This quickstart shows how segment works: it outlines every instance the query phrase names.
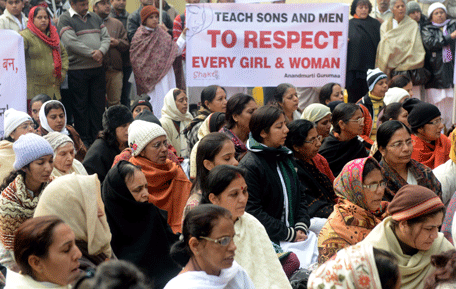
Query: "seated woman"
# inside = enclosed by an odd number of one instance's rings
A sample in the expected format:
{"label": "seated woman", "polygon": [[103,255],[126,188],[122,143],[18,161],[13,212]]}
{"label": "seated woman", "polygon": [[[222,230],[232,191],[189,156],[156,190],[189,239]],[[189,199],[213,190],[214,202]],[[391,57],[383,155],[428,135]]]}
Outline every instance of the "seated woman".
{"label": "seated woman", "polygon": [[451,141],[443,134],[441,132],[444,127],[439,109],[434,105],[424,102],[420,102],[413,106],[413,107],[409,113],[408,120],[413,133],[412,138],[415,143],[411,158],[433,169],[449,160],[449,156],[451,145]]}
{"label": "seated woman", "polygon": [[307,120],[316,124],[316,128],[317,132],[323,139],[329,136],[330,131],[331,127],[331,112],[329,107],[323,104],[313,103],[306,107],[301,115],[301,119]]}
{"label": "seated woman", "polygon": [[455,248],[444,237],[439,231],[444,215],[445,207],[438,196],[430,190],[424,187],[416,185],[406,185],[401,188],[394,197],[392,201],[388,206],[388,211],[391,216],[386,218],[372,230],[370,234],[360,243],[363,244],[370,244],[376,248],[385,250],[391,253],[397,257],[401,275],[402,289],[423,289],[425,278],[433,272],[431,261],[431,256]]}
{"label": "seated woman", "polygon": [[397,76],[393,76],[389,82],[388,85],[389,88],[394,88],[396,87],[401,88],[407,91],[410,97],[413,97],[413,84],[410,78],[406,75],[395,75]]}
{"label": "seated woman", "polygon": [[236,233],[234,238],[234,242],[237,248],[237,253],[235,259],[246,271],[254,283],[256,288],[291,288],[269,238],[262,224],[255,218],[251,215],[245,212],[245,208],[248,198],[247,186],[244,177],[244,171],[233,166],[221,165],[211,170],[208,176],[203,189],[203,193],[202,204],[214,204],[228,209],[231,213]]}
{"label": "seated woman", "polygon": [[79,261],[81,270],[85,270],[89,268],[94,268],[103,262],[113,257],[112,251],[110,246],[111,236],[110,229],[105,216],[103,203],[101,199],[101,195],[100,184],[96,175],[85,176],[83,175],[70,174],[56,178],[43,192],[34,213],[34,217],[53,215],[62,219],[74,232],[77,246],[82,253],[82,257]]}
{"label": "seated woman", "polygon": [[322,264],[328,260],[338,251],[348,246],[356,244],[364,239],[376,225],[380,223],[386,214],[386,207],[387,203],[382,201],[386,185],[383,179],[381,168],[375,159],[369,157],[354,160],[346,164],[341,173],[334,182],[334,186],[336,194],[339,198],[338,203],[334,206],[334,210],[321,230],[318,239],[318,246],[319,252],[318,263]]}
{"label": "seated woman", "polygon": [[179,273],[179,268],[169,256],[171,245],[179,239],[174,235],[162,211],[153,204],[148,202],[149,196],[147,180],[140,168],[126,161],[120,161],[108,172],[102,187],[102,196],[110,229],[112,234],[111,246],[114,253],[118,259],[130,261],[141,269],[150,280],[154,280],[155,288],[163,288],[168,281]]}
{"label": "seated woman", "polygon": [[[358,244],[341,250],[336,254],[334,258],[321,265],[309,276],[308,289],[331,288],[345,289],[356,288],[387,288],[398,289],[401,285],[401,277],[396,257],[387,251],[375,248],[371,245],[367,244],[364,245]],[[327,278],[331,276],[334,278]]]}
{"label": "seated woman", "polygon": [[116,105],[108,108],[103,115],[103,130],[99,133],[98,138],[90,147],[83,162],[84,167],[89,174],[97,174],[100,181],[102,183],[107,173],[113,164],[114,158],[124,149],[128,147],[128,130],[129,126],[133,121],[133,116],[127,107],[122,105]]}
{"label": "seated woman", "polygon": [[249,151],[241,161],[239,165],[246,170],[246,181],[250,197],[247,203],[246,211],[258,219],[265,228],[270,239],[278,245],[280,241],[295,242],[306,240],[310,223],[307,206],[293,162],[292,151],[284,146],[288,131],[285,115],[281,109],[274,106],[263,106],[254,112],[249,125],[251,132],[247,145]]}
{"label": "seated woman", "polygon": [[56,100],[51,100],[46,102],[41,106],[39,114],[40,120],[40,124],[39,131],[42,136],[54,131],[66,134],[72,139],[75,145],[76,154],[75,157],[77,160],[82,162],[87,152],[87,149],[81,139],[79,135],[73,127],[67,124],[67,120],[65,108],[61,102]]}
{"label": "seated woman", "polygon": [[233,96],[228,100],[227,104],[225,118],[226,116],[226,124],[220,131],[228,136],[235,145],[236,153],[236,158],[239,162],[247,152],[246,144],[250,132],[249,125],[250,120],[253,113],[258,107],[253,97],[246,94],[239,93]]}
{"label": "seated woman", "polygon": [[346,163],[354,159],[359,158],[367,157],[368,153],[363,142],[357,137],[362,133],[364,125],[364,119],[362,110],[359,106],[351,103],[341,103],[334,109],[331,120],[333,127],[333,129],[329,136],[323,140],[322,146],[320,147],[319,152],[328,162],[334,176],[338,175]]}
{"label": "seated woman", "polygon": [[33,120],[35,124],[35,129],[39,128],[40,125],[39,112],[43,104],[51,99],[52,98],[45,94],[38,94],[31,99],[29,107],[29,113]]}
{"label": "seated woman", "polygon": [[[382,115],[379,120],[379,127],[385,122],[389,120],[396,120],[402,122],[405,126],[410,127],[410,126],[407,119],[408,117],[408,111],[403,108],[401,103],[395,102],[385,106],[382,111]],[[378,135],[378,130],[377,133]]]}
{"label": "seated woman", "polygon": [[391,201],[399,189],[405,185],[410,184],[426,187],[434,192],[441,197],[442,192],[440,183],[434,175],[430,168],[411,158],[414,148],[410,129],[400,121],[394,120],[385,122],[381,125],[377,133],[379,151],[382,155],[382,159],[379,165],[382,167],[387,187],[384,198],[389,201]]}
{"label": "seated woman", "polygon": [[298,107],[299,101],[296,89],[293,85],[286,83],[282,83],[277,86],[274,90],[273,96],[275,103],[282,109],[285,115],[287,122],[291,122],[291,121],[299,119],[301,117],[301,113],[298,111]]}
{"label": "seated woman", "polygon": [[[334,179],[328,163],[318,152],[321,145],[321,137],[317,132],[315,125],[309,121],[301,119],[292,122],[287,125],[289,130],[285,144],[288,148],[292,150],[295,157],[297,172],[300,182],[305,188],[305,195],[307,198],[308,212],[311,218],[315,217],[324,218],[320,226],[316,230],[317,234],[330,214],[333,212],[333,207],[336,203],[337,198],[334,192],[332,183]],[[331,173],[332,179],[329,178],[323,171],[318,168],[323,167]]]}
{"label": "seated woman", "polygon": [[245,270],[234,260],[236,246],[233,241],[235,234],[234,224],[230,211],[224,208],[213,205],[205,204],[197,207],[188,213],[184,221],[182,238],[174,244],[171,250],[172,257],[183,266],[182,271],[165,286],[165,289],[205,289],[220,288],[233,289],[238,288],[253,289],[255,287]]}
{"label": "seated woman", "polygon": [[8,176],[13,169],[13,165],[15,161],[15,154],[13,149],[13,145],[14,141],[18,139],[22,135],[27,133],[34,132],[33,121],[31,117],[24,112],[15,110],[14,108],[10,108],[4,112],[4,139],[0,141],[0,183],[3,182],[4,178]]}
{"label": "seated woman", "polygon": [[198,140],[198,131],[203,121],[212,113],[216,112],[220,112],[225,113],[227,104],[227,97],[225,88],[215,85],[205,87],[201,93],[201,106],[198,111],[197,115],[191,122],[183,132],[186,136],[188,140],[188,147],[190,151]]}
{"label": "seated woman", "polygon": [[450,289],[456,287],[456,250],[453,249],[446,252],[431,256],[431,261],[432,265],[436,268],[435,272],[428,276],[426,280],[424,289]]}
{"label": "seated woman", "polygon": [[36,288],[45,288],[70,289],[72,283],[80,276],[79,263],[79,259],[82,255],[75,243],[75,236],[70,226],[66,224],[59,218],[55,216],[44,216],[27,220],[18,228],[14,244],[14,254],[20,273],[8,270],[5,289]]}
{"label": "seated woman", "polygon": [[168,215],[168,223],[175,233],[181,231],[182,216],[185,204],[189,196],[192,184],[188,179],[180,166],[168,159],[168,150],[167,135],[163,128],[156,124],[140,120],[135,120],[128,129],[128,142],[132,151],[133,157],[129,160],[133,164],[141,167],[146,177],[148,185],[148,202],[152,203],[161,209],[167,211]]}
{"label": "seated woman", "polygon": [[0,250],[0,264],[8,268],[15,265],[12,254],[15,232],[22,223],[33,216],[34,211],[41,196],[42,192],[52,179],[51,174],[53,167],[53,150],[49,143],[41,137],[33,133],[29,133],[19,137],[17,141],[14,142],[13,147],[16,158],[13,166],[14,170],[4,179],[0,189],[1,193],[0,200],[0,239],[1,243]]}
{"label": "seated woman", "polygon": [[75,174],[88,175],[83,165],[79,161],[75,159],[75,152],[74,143],[72,139],[68,136],[64,134],[57,132],[52,132],[43,137],[51,144],[54,151],[54,155],[53,162],[54,168],[52,172],[52,176],[57,177],[68,174],[75,173]]}
{"label": "seated woman", "polygon": [[340,85],[336,83],[328,83],[321,87],[321,89],[319,95],[319,100],[321,104],[326,105],[334,101],[344,101],[344,96],[343,91]]}
{"label": "seated woman", "polygon": [[151,104],[150,102],[150,98],[147,94],[143,94],[139,96],[139,98],[134,101],[130,108],[132,113],[134,119],[135,117],[135,120],[137,116],[144,111],[148,111],[152,113],[153,113],[153,109]]}
{"label": "seated woman", "polygon": [[188,112],[188,106],[187,97],[184,91],[173,87],[165,96],[164,101],[164,105],[161,112],[162,114],[160,121],[163,128],[166,132],[171,144],[176,149],[178,157],[187,158],[189,157],[190,153],[185,135],[181,132],[186,128],[193,118],[190,112]]}

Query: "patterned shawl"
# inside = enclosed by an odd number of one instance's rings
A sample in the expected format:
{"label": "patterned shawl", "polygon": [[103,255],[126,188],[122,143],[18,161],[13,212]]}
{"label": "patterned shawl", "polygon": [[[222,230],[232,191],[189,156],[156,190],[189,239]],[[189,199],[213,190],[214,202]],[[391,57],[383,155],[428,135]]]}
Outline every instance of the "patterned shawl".
{"label": "patterned shawl", "polygon": [[224,126],[225,127],[221,128],[219,132],[223,133],[229,137],[234,144],[235,146],[235,156],[238,161],[239,159],[239,158],[243,153],[247,152],[247,148],[243,142],[229,129]]}
{"label": "patterned shawl", "polygon": [[145,26],[140,26],[136,32],[131,42],[130,52],[130,56],[132,67],[137,85],[138,95],[151,92],[154,88],[168,72],[172,66],[174,61],[178,54],[178,49],[177,44],[173,42],[171,36],[162,29],[148,30]]}

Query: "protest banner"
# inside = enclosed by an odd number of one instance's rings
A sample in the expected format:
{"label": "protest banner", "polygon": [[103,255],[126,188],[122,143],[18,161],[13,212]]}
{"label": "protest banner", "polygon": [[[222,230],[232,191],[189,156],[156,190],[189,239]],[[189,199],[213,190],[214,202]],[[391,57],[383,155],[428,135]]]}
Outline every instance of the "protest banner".
{"label": "protest banner", "polygon": [[0,38],[3,42],[0,46],[0,60],[2,64],[0,68],[0,138],[2,138],[4,133],[4,112],[10,108],[26,112],[27,110],[26,103],[27,95],[26,72],[25,65],[24,44],[22,36],[13,30],[6,30],[0,29]]}
{"label": "protest banner", "polygon": [[187,31],[186,77],[188,86],[206,86],[216,84],[227,86],[276,86],[281,83],[290,83],[299,87],[314,87],[321,86],[329,82],[335,82],[344,86],[345,82],[349,11],[348,5],[339,3],[312,4],[269,4],[261,5],[237,4],[197,4],[187,5],[186,12],[188,32]]}

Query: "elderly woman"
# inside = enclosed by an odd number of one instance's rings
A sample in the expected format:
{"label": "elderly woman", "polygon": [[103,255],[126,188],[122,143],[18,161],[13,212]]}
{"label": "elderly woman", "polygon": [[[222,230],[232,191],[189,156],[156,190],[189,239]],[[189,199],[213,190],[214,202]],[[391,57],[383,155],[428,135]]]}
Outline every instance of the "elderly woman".
{"label": "elderly woman", "polygon": [[177,88],[173,88],[165,95],[164,104],[162,111],[162,116],[160,120],[163,128],[166,132],[171,144],[176,149],[178,157],[187,158],[189,157],[190,153],[185,135],[182,133],[183,131],[193,119],[192,115],[188,111],[188,100],[185,92]]}
{"label": "elderly woman", "polygon": [[380,22],[369,16],[372,10],[372,3],[368,0],[354,0],[351,5],[350,13],[353,17],[349,22],[349,37],[347,56],[347,64],[346,87],[348,94],[348,102],[355,103],[369,91],[366,81],[366,74],[368,70],[375,68],[375,61],[377,48],[380,40]]}
{"label": "elderly woman", "polygon": [[203,189],[203,195],[202,204],[213,204],[228,209],[231,213],[236,235],[234,238],[234,242],[237,248],[237,253],[234,258],[246,271],[251,278],[256,288],[269,288],[274,289],[291,288],[269,238],[262,224],[255,218],[251,215],[245,212],[245,208],[248,198],[247,186],[244,178],[244,174],[242,170],[233,166],[221,165],[209,172],[208,178]]}
{"label": "elderly woman", "polygon": [[168,215],[168,223],[175,233],[181,231],[182,214],[191,189],[191,183],[180,166],[168,159],[168,147],[167,136],[165,130],[157,124],[139,120],[135,120],[128,129],[128,142],[133,156],[129,161],[135,165],[140,166],[147,179],[148,187],[148,202],[152,203],[161,209],[167,211]]}
{"label": "elderly woman", "polygon": [[220,131],[228,136],[235,145],[236,153],[236,158],[239,162],[247,152],[246,144],[250,132],[249,123],[252,115],[258,107],[253,97],[246,94],[239,93],[233,96],[228,100],[225,117],[226,117],[226,124]]}
{"label": "elderly woman", "polygon": [[[317,130],[312,122],[305,120],[296,120],[287,125],[289,130],[285,144],[288,148],[292,150],[296,161],[297,172],[300,182],[306,189],[305,194],[307,197],[308,210],[310,217],[327,218],[333,211],[333,207],[336,202],[336,198],[332,184],[334,178],[327,162],[322,156],[317,153],[321,145],[321,136],[317,134]],[[324,224],[325,219],[321,225]],[[329,175],[325,174],[326,171]]]}
{"label": "elderly woman", "polygon": [[430,81],[426,83],[426,92],[427,96],[426,101],[437,106],[442,113],[443,123],[448,128],[452,125],[453,109],[453,89],[454,59],[456,32],[456,20],[447,19],[447,9],[442,3],[436,2],[429,7],[428,12],[430,21],[422,28],[422,34],[423,44],[426,50],[426,60],[425,64],[426,68],[432,72],[432,77]]}
{"label": "elderly woman", "polygon": [[80,276],[79,266],[80,264],[78,260],[82,255],[75,243],[75,235],[69,225],[65,224],[61,219],[55,216],[44,216],[27,220],[18,228],[14,244],[14,251],[15,259],[19,268],[20,273],[8,270],[5,289],[36,288],[45,288],[70,289],[72,283]]}
{"label": "elderly woman", "polygon": [[370,157],[353,160],[346,164],[340,174],[334,182],[334,186],[336,194],[339,198],[338,202],[334,207],[334,211],[328,218],[318,237],[318,246],[319,252],[318,263],[322,264],[332,257],[336,252],[348,246],[356,244],[364,239],[376,225],[380,223],[386,214],[386,207],[387,203],[382,201],[386,185],[382,173],[381,168],[375,159]]}
{"label": "elderly woman", "polygon": [[22,135],[34,131],[32,118],[24,112],[15,110],[14,108],[10,108],[4,112],[4,139],[0,141],[0,183],[3,182],[3,179],[10,174],[11,171],[13,171],[13,165],[15,160],[15,156],[13,146],[14,141],[18,139]]}
{"label": "elderly woman", "polygon": [[43,93],[50,96],[54,99],[60,99],[60,86],[65,78],[69,65],[68,55],[65,48],[60,41],[59,35],[55,26],[50,24],[50,15],[46,7],[40,6],[36,6],[31,9],[29,13],[29,19],[26,29],[20,32],[24,40],[27,80],[27,97],[29,100],[38,94]]}
{"label": "elderly woman", "polygon": [[286,83],[282,83],[277,86],[274,90],[273,96],[275,102],[283,111],[288,122],[295,120],[300,118],[301,114],[298,110],[298,105],[299,101],[296,89],[293,85]]}
{"label": "elderly woman", "polygon": [[53,150],[49,143],[41,137],[32,133],[30,133],[20,136],[13,146],[16,157],[13,167],[15,169],[4,179],[0,189],[1,193],[0,200],[0,233],[1,249],[0,263],[6,267],[12,267],[15,263],[12,257],[12,252],[14,239],[14,235],[18,227],[26,220],[33,217],[33,213],[43,190],[48,185],[52,178],[51,177],[53,157]]}
{"label": "elderly woman", "polygon": [[76,244],[82,253],[82,257],[80,260],[80,268],[84,270],[90,268],[94,268],[103,262],[113,257],[110,243],[111,239],[110,229],[104,213],[104,205],[101,199],[101,193],[100,184],[96,175],[85,176],[83,175],[70,174],[55,179],[43,192],[34,213],[34,217],[53,215],[58,217],[68,224],[75,234]]}
{"label": "elderly woman", "polygon": [[253,289],[255,287],[248,275],[244,270],[234,259],[236,246],[233,242],[235,235],[234,223],[230,211],[224,208],[213,205],[205,204],[197,207],[190,212],[186,217],[183,224],[183,234],[181,239],[172,247],[172,254],[175,258],[183,267],[182,271],[166,285],[165,289],[201,289],[224,288],[238,288]]}
{"label": "elderly woman", "polygon": [[107,219],[112,235],[111,246],[117,258],[121,260],[128,260],[143,270],[147,277],[154,281],[155,288],[163,288],[168,281],[179,273],[179,268],[169,256],[171,245],[179,239],[174,235],[165,218],[162,211],[153,204],[148,202],[149,196],[147,179],[140,168],[126,161],[119,161],[108,173],[102,187],[102,196],[105,207]]}
{"label": "elderly woman", "polygon": [[358,244],[344,249],[337,253],[334,258],[326,262],[322,265],[309,276],[308,289],[331,288],[343,289],[356,288],[387,288],[396,289],[400,288],[401,282],[401,278],[396,257],[392,254],[386,251],[375,248],[370,244],[362,245]]}
{"label": "elderly woman", "polygon": [[323,139],[329,136],[330,131],[331,127],[331,112],[329,107],[323,104],[313,103],[306,107],[301,115],[301,119],[307,120],[311,122],[315,123],[317,132],[319,136]]}
{"label": "elderly woman", "polygon": [[67,118],[66,111],[63,105],[60,101],[55,100],[51,100],[46,102],[41,106],[39,114],[40,122],[39,133],[43,136],[49,133],[54,131],[62,133],[67,135],[74,141],[76,153],[75,158],[82,162],[87,152],[87,149],[81,139],[78,133],[72,126],[67,124]]}
{"label": "elderly woman", "polygon": [[415,143],[411,158],[433,169],[449,160],[449,156],[451,145],[451,141],[443,134],[441,132],[444,127],[439,109],[434,105],[424,102],[420,102],[413,106],[413,107],[409,113],[408,120],[413,133],[412,138]]}
{"label": "elderly woman", "polygon": [[328,83],[321,87],[319,95],[319,100],[321,104],[326,105],[334,101],[342,101],[344,100],[344,96],[343,91],[340,85],[341,84],[333,83]]}
{"label": "elderly woman", "polygon": [[400,121],[396,120],[392,120],[384,123],[380,126],[378,133],[378,147],[382,157],[380,164],[382,166],[385,179],[387,183],[387,189],[384,198],[391,201],[401,187],[410,184],[419,185],[430,189],[440,196],[442,195],[441,185],[430,168],[411,158],[414,148],[410,129]]}
{"label": "elderly woman", "polygon": [[363,244],[370,244],[376,248],[385,250],[391,253],[397,257],[401,276],[402,284],[400,288],[405,289],[423,289],[425,278],[433,272],[431,261],[431,256],[455,248],[444,237],[439,231],[444,215],[445,207],[438,196],[430,190],[424,187],[416,185],[406,185],[399,190],[388,207],[388,211],[391,216],[386,218],[372,230],[370,234],[360,243]]}
{"label": "elderly woman", "polygon": [[341,103],[334,109],[331,121],[333,126],[333,130],[327,138],[325,138],[319,150],[319,152],[328,162],[332,172],[336,177],[340,172],[345,164],[351,160],[358,158],[367,157],[368,153],[363,142],[359,140],[358,136],[363,133],[364,123],[363,111],[359,106],[351,103]]}
{"label": "elderly woman", "polygon": [[68,174],[75,173],[75,174],[88,175],[83,165],[79,161],[75,159],[75,152],[74,143],[72,139],[68,136],[64,134],[57,132],[52,132],[43,137],[51,144],[54,151],[54,157],[53,162],[54,168],[52,172],[52,176],[57,177]]}

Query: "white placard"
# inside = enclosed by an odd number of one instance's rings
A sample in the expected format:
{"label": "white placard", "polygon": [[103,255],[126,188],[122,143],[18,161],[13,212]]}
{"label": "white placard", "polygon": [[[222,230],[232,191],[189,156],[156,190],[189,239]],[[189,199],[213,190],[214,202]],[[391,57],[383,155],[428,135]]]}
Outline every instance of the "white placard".
{"label": "white placard", "polygon": [[339,3],[283,4],[239,4],[194,4],[186,6],[186,22],[189,29],[187,33],[186,77],[188,86],[206,86],[216,84],[226,86],[276,86],[281,83],[290,83],[299,87],[313,87],[322,86],[329,82],[335,82],[345,86],[345,81],[349,11],[348,5]]}

